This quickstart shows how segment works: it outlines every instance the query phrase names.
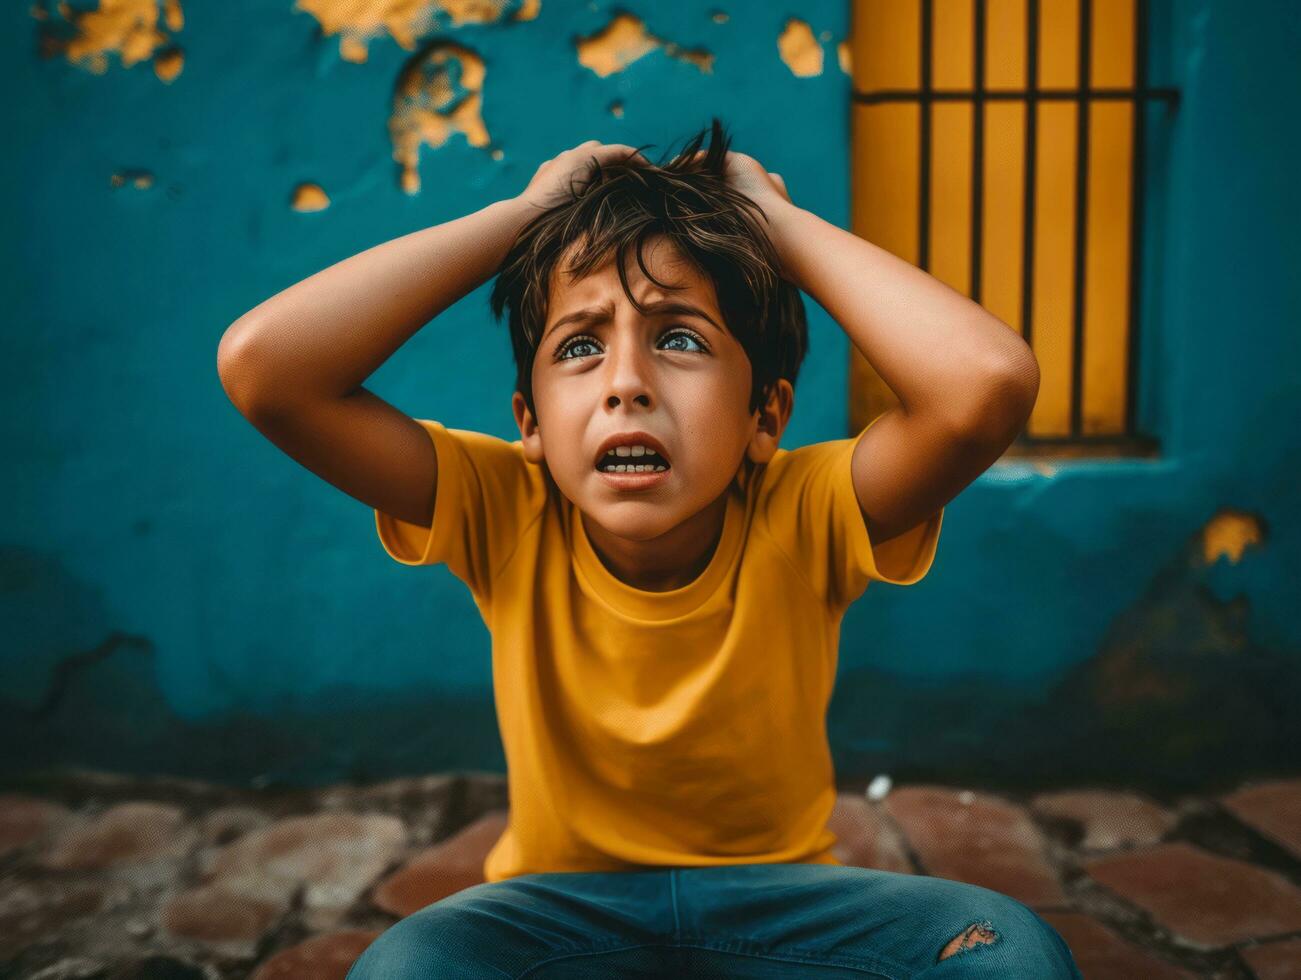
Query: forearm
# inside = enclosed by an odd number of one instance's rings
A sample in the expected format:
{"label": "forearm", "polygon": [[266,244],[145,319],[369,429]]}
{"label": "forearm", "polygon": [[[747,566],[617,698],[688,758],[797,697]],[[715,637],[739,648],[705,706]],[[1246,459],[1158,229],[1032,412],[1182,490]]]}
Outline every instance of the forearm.
{"label": "forearm", "polygon": [[537,211],[518,198],[508,198],[456,219],[384,242],[317,272],[264,301],[230,326],[221,340],[218,359],[224,385],[239,401],[294,400],[304,397],[341,397],[355,392],[370,375],[427,322],[494,274],[523,224]]}
{"label": "forearm", "polygon": [[996,433],[1019,429],[1033,403],[1038,384],[1038,368],[1032,353],[1019,335],[972,300],[901,258],[790,203],[770,210],[774,242],[790,279],[819,303],[844,329],[853,343],[899,399],[905,413],[933,413],[967,429],[985,427]]}

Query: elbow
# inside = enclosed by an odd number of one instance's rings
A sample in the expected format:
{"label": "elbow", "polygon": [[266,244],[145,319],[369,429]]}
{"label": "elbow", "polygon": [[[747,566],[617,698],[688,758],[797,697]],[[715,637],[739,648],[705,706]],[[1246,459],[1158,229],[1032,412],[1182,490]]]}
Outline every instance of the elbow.
{"label": "elbow", "polygon": [[987,373],[982,382],[974,386],[975,395],[961,424],[964,433],[984,443],[997,443],[1005,447],[1011,444],[1024,429],[1033,411],[1040,385],[1039,364],[1027,346],[1023,354],[1010,358],[1003,364]]}
{"label": "elbow", "polygon": [[217,371],[220,383],[227,396],[240,412],[247,416],[253,411],[259,388],[254,382],[256,361],[256,356],[251,349],[247,325],[237,320],[223,334],[218,346],[217,357]]}

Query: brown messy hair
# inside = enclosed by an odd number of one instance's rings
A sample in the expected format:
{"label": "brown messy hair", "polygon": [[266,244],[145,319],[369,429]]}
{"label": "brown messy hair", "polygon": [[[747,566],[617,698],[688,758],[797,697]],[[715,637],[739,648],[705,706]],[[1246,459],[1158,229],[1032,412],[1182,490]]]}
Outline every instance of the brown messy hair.
{"label": "brown messy hair", "polygon": [[779,258],[763,224],[751,212],[767,216],[760,206],[725,181],[725,160],[730,140],[718,118],[712,119],[710,148],[697,158],[707,131],[698,131],[669,162],[656,164],[639,162],[631,156],[603,164],[593,157],[577,191],[571,181],[571,198],[542,212],[523,227],[499,268],[489,303],[498,322],[506,309],[517,370],[516,386],[535,418],[531,374],[546,319],[551,276],[562,256],[575,249],[567,267],[575,280],[603,266],[613,251],[622,288],[637,311],[646,312],[630,292],[625,263],[630,246],[645,277],[663,289],[681,288],[654,279],[644,263],[643,248],[647,238],[662,235],[714,285],[725,325],[745,350],[753,369],[749,413],[765,403],[775,382],[784,377],[793,387],[808,346],[807,318],[799,290],[782,275]]}

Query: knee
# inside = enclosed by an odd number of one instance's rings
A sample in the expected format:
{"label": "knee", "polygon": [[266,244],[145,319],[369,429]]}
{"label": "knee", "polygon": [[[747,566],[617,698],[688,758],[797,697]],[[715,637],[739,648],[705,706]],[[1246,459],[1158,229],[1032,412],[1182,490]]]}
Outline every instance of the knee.
{"label": "knee", "polygon": [[379,935],[354,963],[346,975],[345,980],[416,980],[429,977],[449,975],[444,944],[436,934],[432,934],[426,918],[417,913],[400,920]]}
{"label": "knee", "polygon": [[1027,975],[1077,980],[1080,976],[1069,949],[1057,931],[1028,906],[1008,896],[988,891],[987,902],[981,902],[978,909],[969,909],[969,920],[960,931],[947,940],[938,953],[936,962],[955,956],[978,954],[985,948],[998,950],[997,957],[1000,962],[1025,970]]}
{"label": "knee", "polygon": [[970,925],[956,936],[941,950],[938,959],[943,960],[956,953],[971,948],[978,943],[991,944],[997,941],[998,936],[989,920],[985,920]]}

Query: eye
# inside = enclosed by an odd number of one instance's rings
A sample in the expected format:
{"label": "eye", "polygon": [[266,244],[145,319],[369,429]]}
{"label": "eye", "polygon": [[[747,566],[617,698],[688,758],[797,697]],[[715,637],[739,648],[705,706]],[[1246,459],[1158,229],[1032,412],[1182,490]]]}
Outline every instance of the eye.
{"label": "eye", "polygon": [[595,338],[585,335],[579,335],[568,339],[556,348],[555,357],[558,360],[573,359],[566,356],[568,352],[572,350],[576,347],[589,346],[595,343]]}
{"label": "eye", "polygon": [[[682,328],[674,328],[667,332],[660,340],[682,337],[690,340],[697,344],[703,352],[708,352],[708,347],[700,337],[693,332]],[[682,348],[673,348],[679,350],[690,350]]]}
{"label": "eye", "polygon": [[[576,348],[595,345],[597,340],[589,335],[577,335],[564,341],[554,352],[556,360],[575,359],[567,355]],[[685,338],[697,344],[702,352],[708,352],[708,347],[700,336],[686,328],[677,327],[669,330],[660,337],[661,342],[671,338],[675,339],[679,337]],[[671,349],[683,352],[691,352],[690,348],[676,347]]]}

